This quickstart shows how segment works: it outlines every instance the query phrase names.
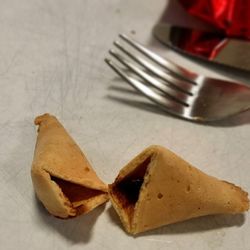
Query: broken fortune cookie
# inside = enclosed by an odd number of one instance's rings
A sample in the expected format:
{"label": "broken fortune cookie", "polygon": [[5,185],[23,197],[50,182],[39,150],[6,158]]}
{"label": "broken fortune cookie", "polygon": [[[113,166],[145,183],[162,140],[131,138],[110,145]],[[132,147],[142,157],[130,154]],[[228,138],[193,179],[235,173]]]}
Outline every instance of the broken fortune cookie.
{"label": "broken fortune cookie", "polygon": [[35,124],[39,126],[37,139],[32,166],[31,175],[34,188],[38,198],[52,215],[63,218],[73,217],[82,214],[86,213],[108,200],[107,186],[100,180],[93,169],[85,156],[77,145],[57,119],[53,115],[45,114],[35,119]]}
{"label": "broken fortune cookie", "polygon": [[114,183],[109,186],[110,199],[121,220],[123,225],[128,233],[135,234],[169,224],[186,220],[192,218],[206,215],[215,214],[239,213],[249,210],[249,205],[248,194],[239,187],[225,181],[219,180],[202,172],[185,161],[170,151],[160,146],[150,146],[136,157],[121,170]]}

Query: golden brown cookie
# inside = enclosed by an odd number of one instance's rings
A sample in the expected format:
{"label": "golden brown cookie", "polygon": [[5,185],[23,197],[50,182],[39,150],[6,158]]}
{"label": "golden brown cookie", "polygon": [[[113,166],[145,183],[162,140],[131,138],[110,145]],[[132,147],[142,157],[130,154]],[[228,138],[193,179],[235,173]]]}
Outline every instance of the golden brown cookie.
{"label": "golden brown cookie", "polygon": [[109,186],[109,191],[112,203],[120,218],[127,232],[135,234],[162,226],[196,217],[212,214],[241,213],[249,209],[249,205],[248,194],[240,188],[232,184],[208,175],[202,172],[185,161],[170,151],[160,146],[150,146],[136,157],[121,170],[114,183]]}
{"label": "golden brown cookie", "polygon": [[65,129],[55,117],[49,114],[45,114],[35,119],[35,124],[39,126],[37,139],[32,166],[31,174],[34,187],[37,196],[49,212],[55,216],[63,218],[73,217],[82,214],[86,213],[108,200],[107,187],[98,177],[83,153]]}

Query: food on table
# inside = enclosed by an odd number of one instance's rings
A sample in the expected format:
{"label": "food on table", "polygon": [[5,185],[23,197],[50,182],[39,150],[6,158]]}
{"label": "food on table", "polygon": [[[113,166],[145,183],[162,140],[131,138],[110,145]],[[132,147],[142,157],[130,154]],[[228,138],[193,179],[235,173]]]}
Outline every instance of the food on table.
{"label": "food on table", "polygon": [[213,214],[241,213],[249,209],[249,205],[248,194],[240,188],[228,182],[217,179],[202,172],[185,161],[181,158],[170,151],[160,146],[150,146],[137,156],[122,169],[118,175],[114,183],[109,186],[110,199],[122,222],[127,232],[135,234],[162,226],[196,217]]}
{"label": "food on table", "polygon": [[87,213],[108,200],[107,187],[98,177],[83,153],[65,129],[55,117],[49,114],[45,114],[35,119],[35,124],[39,126],[37,139],[32,166],[31,174],[34,188],[38,198],[52,215],[63,218],[73,217],[78,215]]}

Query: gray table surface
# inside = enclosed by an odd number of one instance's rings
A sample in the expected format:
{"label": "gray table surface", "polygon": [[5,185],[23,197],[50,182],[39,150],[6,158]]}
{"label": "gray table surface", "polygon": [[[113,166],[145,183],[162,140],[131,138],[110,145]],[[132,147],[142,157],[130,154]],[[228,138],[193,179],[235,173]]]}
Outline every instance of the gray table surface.
{"label": "gray table surface", "polygon": [[[132,88],[120,80],[105,64],[103,60],[119,32],[130,34],[151,48],[179,62],[185,63],[202,72],[211,75],[219,74],[184,59],[158,45],[152,37],[151,32],[153,26],[160,18],[168,1],[132,0],[123,1],[113,0],[70,0],[0,0],[0,138],[1,142],[0,147],[0,249],[14,249],[145,249],[204,249],[250,249],[250,222],[248,214],[232,216],[213,216],[196,219],[160,228],[134,238],[127,235],[123,230],[116,214],[109,203],[84,216],[69,220],[60,220],[50,216],[35,198],[30,177],[30,170],[36,137],[36,130],[33,124],[34,116],[47,112],[56,115],[65,126],[86,154],[101,178],[109,184],[113,181],[121,167],[144,148],[152,144],[159,144],[169,148],[205,172],[239,185],[250,192],[249,168],[250,164],[250,112],[245,113],[227,121],[211,125],[199,125],[174,118],[160,111],[145,98],[136,94]],[[224,77],[228,77],[230,72],[225,72]]]}

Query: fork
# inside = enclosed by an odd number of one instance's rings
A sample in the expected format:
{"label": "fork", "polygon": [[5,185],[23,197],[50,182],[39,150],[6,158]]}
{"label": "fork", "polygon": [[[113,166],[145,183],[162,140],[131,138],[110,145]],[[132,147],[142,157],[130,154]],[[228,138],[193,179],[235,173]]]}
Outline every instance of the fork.
{"label": "fork", "polygon": [[119,35],[121,40],[141,54],[141,57],[137,53],[131,52],[117,41],[114,42],[115,47],[120,51],[120,53],[112,49],[109,51],[110,55],[120,62],[125,68],[117,65],[112,59],[105,58],[105,62],[119,75],[129,84],[163,109],[174,116],[193,121],[202,122],[221,120],[247,110],[250,108],[250,87],[245,84],[212,78],[193,72],[182,66],[180,66],[158,55],[136,41],[123,34]]}

